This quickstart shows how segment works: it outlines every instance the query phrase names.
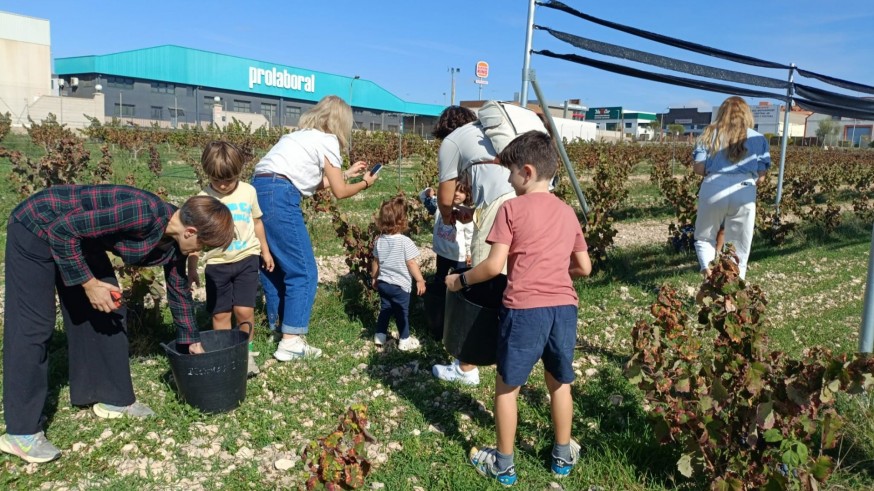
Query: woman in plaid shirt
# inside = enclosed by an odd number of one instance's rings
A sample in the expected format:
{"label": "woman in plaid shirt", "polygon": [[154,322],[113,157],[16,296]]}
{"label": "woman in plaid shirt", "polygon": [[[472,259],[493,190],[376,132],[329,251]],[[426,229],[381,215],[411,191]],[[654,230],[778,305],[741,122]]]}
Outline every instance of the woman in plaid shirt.
{"label": "woman in plaid shirt", "polygon": [[177,330],[177,343],[189,345],[190,353],[202,353],[186,273],[186,256],[205,247],[226,248],[233,239],[234,227],[230,210],[216,199],[208,196],[192,196],[179,209],[151,193],[127,186],[107,185],[94,186],[58,185],[38,192],[18,205],[8,219],[5,263],[6,275],[3,358],[3,395],[7,435],[0,436],[0,449],[30,462],[49,462],[61,454],[44,436],[41,417],[47,393],[48,356],[46,351],[55,326],[55,290],[60,301],[68,343],[70,398],[74,406],[91,406],[97,416],[107,418],[153,416],[151,409],[135,400],[130,374],[125,308],[114,300],[121,293],[107,251],[122,259],[125,264],[141,266],[164,266],[169,304]]}

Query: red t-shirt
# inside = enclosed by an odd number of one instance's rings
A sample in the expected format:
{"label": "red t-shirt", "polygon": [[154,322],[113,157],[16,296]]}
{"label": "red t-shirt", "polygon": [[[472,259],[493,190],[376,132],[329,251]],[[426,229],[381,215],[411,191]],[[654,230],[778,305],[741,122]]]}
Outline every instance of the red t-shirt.
{"label": "red t-shirt", "polygon": [[504,307],[518,309],[571,305],[578,305],[578,298],[569,274],[570,258],[573,252],[587,251],[587,245],[575,213],[572,208],[550,193],[533,193],[519,196],[504,203],[498,212],[492,228],[486,241],[491,244],[499,243],[509,245],[508,264],[508,282],[503,299]]}

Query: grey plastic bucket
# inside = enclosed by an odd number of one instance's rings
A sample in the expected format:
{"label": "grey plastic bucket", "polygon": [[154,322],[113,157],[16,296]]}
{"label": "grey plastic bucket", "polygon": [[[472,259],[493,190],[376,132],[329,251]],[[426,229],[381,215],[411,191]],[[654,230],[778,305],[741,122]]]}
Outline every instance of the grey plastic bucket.
{"label": "grey plastic bucket", "polygon": [[497,360],[498,320],[504,290],[506,286],[506,276],[500,275],[487,282],[473,285],[467,291],[451,292],[447,291],[444,312],[443,342],[448,352],[462,362],[482,366],[493,365]]}
{"label": "grey plastic bucket", "polygon": [[186,403],[206,413],[228,412],[239,406],[245,398],[248,367],[248,333],[236,329],[205,331],[200,333],[201,342],[205,350],[203,354],[184,354],[179,352],[175,341],[168,344],[161,344],[168,356],[179,396]]}

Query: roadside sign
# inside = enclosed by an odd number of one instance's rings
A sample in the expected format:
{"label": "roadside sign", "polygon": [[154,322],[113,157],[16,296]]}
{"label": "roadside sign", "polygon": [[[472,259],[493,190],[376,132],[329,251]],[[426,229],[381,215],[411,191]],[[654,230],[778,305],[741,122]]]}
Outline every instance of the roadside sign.
{"label": "roadside sign", "polygon": [[475,73],[477,77],[482,78],[487,78],[489,73],[489,64],[484,61],[477,61],[476,66]]}
{"label": "roadside sign", "polygon": [[488,83],[488,81],[487,80],[477,79],[473,81],[477,84],[483,85],[487,85]]}
{"label": "roadside sign", "polygon": [[619,120],[622,116],[622,107],[605,107],[603,108],[590,108],[587,112],[585,120]]}

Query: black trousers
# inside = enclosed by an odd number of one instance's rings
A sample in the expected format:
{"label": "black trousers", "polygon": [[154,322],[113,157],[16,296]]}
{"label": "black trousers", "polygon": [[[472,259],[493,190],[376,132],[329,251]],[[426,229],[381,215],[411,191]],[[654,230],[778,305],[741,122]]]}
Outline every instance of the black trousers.
{"label": "black trousers", "polygon": [[[102,313],[93,309],[81,285],[66,287],[61,281],[48,243],[14,221],[8,225],[5,263],[6,307],[4,318],[3,368],[3,401],[7,434],[32,434],[41,431],[40,422],[48,391],[48,347],[56,323],[55,290],[60,300],[68,347],[70,398],[73,405],[84,406],[99,402],[122,406],[132,404],[135,400],[130,373],[125,306],[111,313]],[[86,241],[83,246],[87,264],[94,277],[107,283],[118,284],[106,251]]]}

